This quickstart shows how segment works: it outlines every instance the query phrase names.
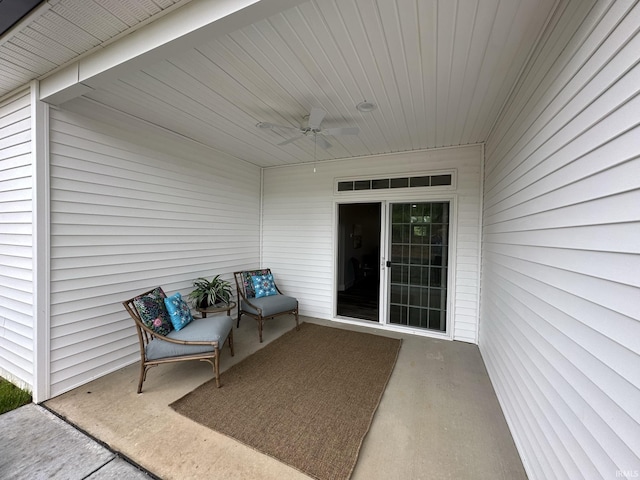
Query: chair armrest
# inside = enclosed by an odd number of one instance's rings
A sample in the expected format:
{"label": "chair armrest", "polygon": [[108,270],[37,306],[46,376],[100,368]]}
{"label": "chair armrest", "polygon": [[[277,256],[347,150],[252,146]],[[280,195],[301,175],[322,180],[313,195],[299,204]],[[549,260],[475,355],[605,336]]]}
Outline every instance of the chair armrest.
{"label": "chair armrest", "polygon": [[[260,315],[262,311],[262,309],[251,302],[248,298],[243,295],[242,296],[242,297],[246,303],[248,305],[252,308],[256,310]],[[241,303],[242,302],[239,302],[240,308],[242,308]]]}
{"label": "chair armrest", "polygon": [[[175,339],[161,335],[155,334],[154,337],[163,341],[176,344],[187,345],[210,345],[215,347],[218,343],[218,341],[210,341],[188,340],[183,340]],[[188,328],[188,325],[183,328]]]}

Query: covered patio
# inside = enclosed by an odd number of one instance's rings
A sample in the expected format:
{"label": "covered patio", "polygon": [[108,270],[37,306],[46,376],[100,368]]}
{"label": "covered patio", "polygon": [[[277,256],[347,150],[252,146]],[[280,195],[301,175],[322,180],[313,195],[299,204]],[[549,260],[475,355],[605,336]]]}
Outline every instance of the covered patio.
{"label": "covered patio", "polygon": [[[363,453],[355,477],[404,476],[478,477],[487,464],[499,467],[486,476],[515,478],[525,470],[530,479],[639,477],[640,473],[640,146],[640,3],[636,0],[121,0],[42,0],[0,38],[0,375],[32,391],[35,402],[47,402],[72,421],[163,476],[175,468],[225,468],[230,478],[254,474],[273,461],[179,419],[166,405],[208,379],[207,365],[179,365],[151,370],[143,395],[135,395],[138,348],[135,330],[120,302],[160,284],[168,294],[189,292],[196,278],[270,267],[283,291],[297,299],[304,318],[342,328],[369,328],[407,340]],[[338,310],[339,297],[357,280],[357,270],[375,281],[373,313],[368,319]],[[239,330],[236,362],[256,348],[249,321]],[[514,443],[523,465],[494,457]],[[201,438],[174,460],[167,445],[183,446],[195,433]],[[223,369],[233,360],[223,355]]]}
{"label": "covered patio", "polygon": [[[453,479],[464,478],[515,480],[527,478],[478,349],[475,345],[394,333],[389,334],[403,340],[397,363],[362,447],[352,479],[395,478],[418,479],[425,478]],[[45,406],[162,479],[209,478],[303,479],[307,476],[278,461],[179,415],[169,407],[171,403],[211,378],[211,368],[205,363],[195,361],[161,366],[150,370],[142,395],[136,393],[138,366],[132,365],[45,402]],[[226,350],[221,358],[222,384],[225,370],[292,327],[287,318],[270,322],[265,344],[259,345],[254,322],[244,320],[235,331],[236,356],[232,358]],[[377,333],[381,332],[362,327],[343,325],[303,316],[300,321]]]}

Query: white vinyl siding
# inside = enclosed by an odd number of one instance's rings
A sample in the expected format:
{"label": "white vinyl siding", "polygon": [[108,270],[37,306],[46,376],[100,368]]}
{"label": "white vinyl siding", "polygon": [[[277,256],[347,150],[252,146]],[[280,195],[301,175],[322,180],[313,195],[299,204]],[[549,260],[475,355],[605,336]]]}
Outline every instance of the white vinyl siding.
{"label": "white vinyl siding", "polygon": [[335,232],[335,201],[370,201],[371,197],[361,197],[334,194],[336,178],[370,178],[448,170],[456,170],[457,189],[431,194],[406,192],[408,201],[435,198],[428,195],[455,196],[457,209],[455,266],[455,282],[453,309],[453,339],[475,343],[477,336],[479,265],[480,186],[482,146],[474,146],[440,149],[416,152],[349,159],[318,164],[314,173],[312,164],[265,169],[263,191],[263,266],[272,268],[281,289],[299,298],[301,314],[327,319],[333,319]]}
{"label": "white vinyl siding", "polygon": [[[211,277],[218,274],[231,281],[233,270],[257,264],[259,260],[260,169],[256,167],[133,120],[89,104],[93,119],[63,110],[51,109],[51,393],[56,395],[140,359],[134,326],[120,302],[136,294],[160,284],[168,295],[179,291],[185,295],[191,290],[193,280],[201,276]],[[126,131],[104,123],[121,124]]]}
{"label": "white vinyl siding", "polygon": [[30,90],[26,89],[0,102],[0,374],[21,386],[33,389],[34,332],[33,317],[33,252],[32,248],[33,218],[32,193],[33,182],[32,173],[32,126]]}
{"label": "white vinyl siding", "polygon": [[599,478],[634,478],[640,475],[640,33],[640,4],[636,1],[597,2],[561,1],[557,12],[486,145],[480,349],[530,479]]}

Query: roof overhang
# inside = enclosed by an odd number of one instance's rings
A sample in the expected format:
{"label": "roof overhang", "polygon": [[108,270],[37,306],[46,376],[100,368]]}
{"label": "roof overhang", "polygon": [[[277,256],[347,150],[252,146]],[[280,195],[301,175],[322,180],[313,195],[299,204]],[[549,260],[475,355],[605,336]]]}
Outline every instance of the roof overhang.
{"label": "roof overhang", "polygon": [[232,32],[262,19],[298,5],[305,0],[221,0],[213,4],[207,0],[194,0],[186,5],[85,57],[43,79],[40,84],[40,100],[56,105],[61,104],[111,82],[128,73],[140,69],[185,50]]}

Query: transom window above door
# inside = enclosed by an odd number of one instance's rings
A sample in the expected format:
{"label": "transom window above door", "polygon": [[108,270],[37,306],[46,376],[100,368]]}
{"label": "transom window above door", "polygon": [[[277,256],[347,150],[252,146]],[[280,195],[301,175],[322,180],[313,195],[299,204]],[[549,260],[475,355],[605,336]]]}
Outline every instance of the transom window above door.
{"label": "transom window above door", "polygon": [[439,172],[437,173],[399,177],[364,179],[338,179],[336,185],[336,191],[341,193],[348,192],[375,190],[417,188],[450,187],[454,186],[454,172]]}

